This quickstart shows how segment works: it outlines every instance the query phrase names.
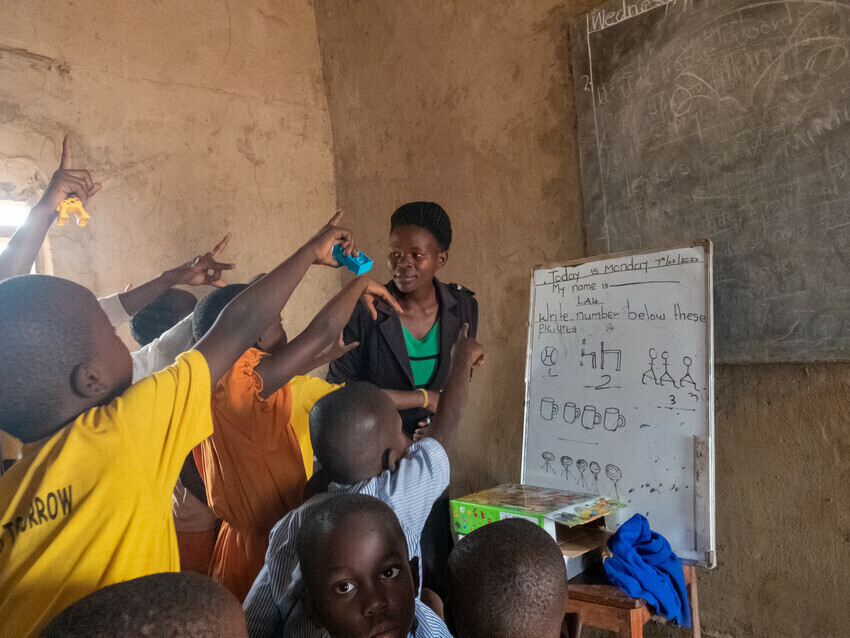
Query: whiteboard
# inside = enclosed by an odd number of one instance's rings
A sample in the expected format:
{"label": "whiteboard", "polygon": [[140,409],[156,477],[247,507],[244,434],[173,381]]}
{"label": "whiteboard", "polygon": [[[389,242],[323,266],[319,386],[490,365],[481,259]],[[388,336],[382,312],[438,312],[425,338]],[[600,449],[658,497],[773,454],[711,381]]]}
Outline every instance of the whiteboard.
{"label": "whiteboard", "polygon": [[638,512],[646,516],[652,529],[664,535],[680,558],[698,564],[714,566],[714,512],[712,244],[707,242],[665,250],[590,258],[532,270],[527,360],[522,483],[613,496],[627,503],[627,514],[612,526]]}

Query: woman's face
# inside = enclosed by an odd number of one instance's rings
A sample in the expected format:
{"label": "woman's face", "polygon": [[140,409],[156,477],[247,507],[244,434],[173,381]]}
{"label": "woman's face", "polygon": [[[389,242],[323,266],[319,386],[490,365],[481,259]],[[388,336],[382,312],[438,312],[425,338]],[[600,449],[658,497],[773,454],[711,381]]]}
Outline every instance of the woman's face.
{"label": "woman's face", "polygon": [[388,263],[391,271],[393,279],[400,292],[405,293],[411,293],[426,285],[430,285],[438,269],[444,265],[447,260],[447,252],[441,249],[435,237],[429,232],[421,227],[413,225],[404,225],[396,228],[390,235]]}

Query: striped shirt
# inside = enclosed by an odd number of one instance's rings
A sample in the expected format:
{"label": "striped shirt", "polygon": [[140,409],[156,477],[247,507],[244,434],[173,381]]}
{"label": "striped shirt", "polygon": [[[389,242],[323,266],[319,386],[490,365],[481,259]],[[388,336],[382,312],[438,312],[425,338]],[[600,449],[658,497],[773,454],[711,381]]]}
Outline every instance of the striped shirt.
{"label": "striped shirt", "polygon": [[327,493],[314,496],[297,509],[290,512],[276,524],[271,533],[265,563],[244,603],[249,636],[253,638],[270,638],[280,636],[299,638],[321,638],[324,632],[307,619],[301,601],[301,575],[296,550],[296,539],[303,520],[321,503],[330,498],[345,494],[365,494],[373,496],[388,504],[396,514],[405,534],[410,558],[420,556],[419,539],[426,520],[435,501],[448,486],[450,473],[448,456],[439,442],[432,438],[425,438],[409,447],[409,458],[401,460],[396,472],[385,471],[378,477],[350,485],[331,484]]}
{"label": "striped shirt", "polygon": [[[417,599],[415,601],[415,618],[413,626],[406,638],[452,638],[450,632],[442,619],[424,603]],[[322,638],[333,638],[326,631],[322,633]]]}

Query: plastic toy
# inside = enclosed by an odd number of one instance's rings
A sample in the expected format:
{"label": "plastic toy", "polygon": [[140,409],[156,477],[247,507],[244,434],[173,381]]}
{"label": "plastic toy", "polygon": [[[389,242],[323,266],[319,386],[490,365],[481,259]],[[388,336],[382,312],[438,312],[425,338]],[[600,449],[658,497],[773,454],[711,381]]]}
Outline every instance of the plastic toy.
{"label": "plastic toy", "polygon": [[57,221],[57,225],[62,226],[69,218],[71,213],[76,217],[78,226],[86,226],[87,222],[91,217],[84,209],[81,200],[76,197],[69,197],[60,202],[58,209],[59,215]]}
{"label": "plastic toy", "polygon": [[374,261],[362,252],[355,256],[354,253],[347,257],[343,253],[343,249],[341,244],[336,244],[333,249],[332,255],[341,265],[345,266],[356,275],[366,274],[372,267]]}

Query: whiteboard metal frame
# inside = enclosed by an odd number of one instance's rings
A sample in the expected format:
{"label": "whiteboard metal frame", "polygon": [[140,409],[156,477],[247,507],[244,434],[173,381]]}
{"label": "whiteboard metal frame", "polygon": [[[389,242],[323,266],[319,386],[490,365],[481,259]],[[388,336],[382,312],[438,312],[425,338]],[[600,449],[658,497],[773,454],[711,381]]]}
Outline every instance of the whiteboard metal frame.
{"label": "whiteboard metal frame", "polygon": [[694,495],[694,512],[696,521],[703,525],[695,525],[695,533],[699,539],[701,529],[708,528],[709,538],[703,540],[704,545],[697,543],[697,547],[706,547],[704,561],[682,561],[705,566],[712,570],[716,565],[715,456],[714,395],[714,315],[713,292],[713,243],[707,239],[664,248],[623,252],[585,257],[567,261],[550,262],[532,267],[530,277],[529,312],[527,326],[526,368],[524,377],[525,389],[523,417],[523,432],[521,482],[526,483],[527,470],[526,466],[528,433],[530,379],[532,364],[532,347],[534,324],[535,272],[539,270],[580,266],[590,262],[666,252],[683,249],[702,247],[705,252],[706,289],[705,293],[707,317],[706,336],[706,364],[707,394],[712,399],[708,402],[707,419],[708,441],[700,443],[695,440],[695,463],[698,456],[696,448],[700,445],[708,447],[707,468],[707,486],[705,479],[698,483],[708,491],[700,499],[695,484]]}

